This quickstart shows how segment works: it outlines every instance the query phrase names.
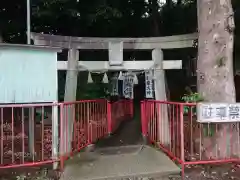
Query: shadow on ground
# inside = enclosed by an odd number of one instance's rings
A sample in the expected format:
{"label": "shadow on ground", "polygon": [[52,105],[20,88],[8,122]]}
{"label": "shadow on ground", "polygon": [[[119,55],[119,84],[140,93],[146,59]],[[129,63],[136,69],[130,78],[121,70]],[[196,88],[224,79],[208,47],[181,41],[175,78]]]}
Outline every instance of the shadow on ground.
{"label": "shadow on ground", "polygon": [[143,143],[142,142],[141,129],[141,125],[139,120],[138,120],[132,119],[134,120],[127,120],[123,122],[122,123],[119,127],[117,131],[109,137],[103,139],[98,141],[96,144],[96,146],[97,148],[118,146],[135,145]]}

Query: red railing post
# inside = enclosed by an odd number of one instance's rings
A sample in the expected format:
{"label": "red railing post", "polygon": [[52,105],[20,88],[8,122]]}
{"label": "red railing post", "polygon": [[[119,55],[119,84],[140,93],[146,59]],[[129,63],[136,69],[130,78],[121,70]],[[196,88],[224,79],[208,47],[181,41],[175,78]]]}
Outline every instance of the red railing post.
{"label": "red railing post", "polygon": [[146,114],[146,101],[141,101],[141,120],[142,134],[144,142],[146,142],[147,133],[147,129]]}
{"label": "red railing post", "polygon": [[94,132],[93,127],[95,125],[91,124],[94,122],[90,120],[91,110],[91,103],[93,102],[89,101],[88,101],[86,105],[87,106],[86,111],[87,109],[87,115],[86,113],[87,117],[87,122],[88,136],[87,141],[89,142],[87,143],[88,145],[92,144],[92,142],[94,137],[93,132],[94,134],[93,130]]}
{"label": "red railing post", "polygon": [[182,170],[182,179],[184,179],[184,176],[185,172],[184,174],[185,170],[184,172],[185,167],[185,163],[183,162],[185,162],[184,151],[185,153],[184,148],[184,118],[183,120],[184,111],[183,104],[180,104],[180,146],[181,152]]}
{"label": "red railing post", "polygon": [[107,116],[108,130],[108,131],[109,136],[112,132],[112,109],[111,104],[108,100],[107,105]]}
{"label": "red railing post", "polygon": [[133,100],[130,100],[130,104],[131,108],[130,106],[130,113],[132,119],[133,117],[134,112],[133,105]]}

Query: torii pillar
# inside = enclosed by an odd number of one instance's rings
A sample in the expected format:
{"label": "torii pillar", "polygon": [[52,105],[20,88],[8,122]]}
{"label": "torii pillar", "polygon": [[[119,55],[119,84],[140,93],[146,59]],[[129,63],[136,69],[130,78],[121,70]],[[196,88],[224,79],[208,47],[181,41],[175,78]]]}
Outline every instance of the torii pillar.
{"label": "torii pillar", "polygon": [[[163,53],[161,49],[154,49],[152,52],[152,61],[153,59],[155,65],[154,72],[154,81],[155,95],[155,99],[161,101],[167,101],[166,90],[165,74],[163,66]],[[157,128],[159,129],[158,134],[158,140],[163,144],[170,144],[170,129],[168,117],[168,105],[166,104],[159,104],[160,106],[155,107],[159,112],[157,117],[158,119],[158,123],[157,123],[159,127]]]}
{"label": "torii pillar", "polygon": [[[64,102],[75,102],[76,100],[77,83],[78,73],[79,50],[75,49],[69,49],[68,54],[68,64],[66,78],[65,89]],[[61,127],[63,131],[63,137],[61,137],[61,140],[62,138],[65,149],[60,150],[62,153],[66,153],[71,151],[71,145],[73,133],[73,127],[75,115],[75,106],[71,104],[72,105],[67,105],[63,108],[64,114],[63,112],[64,117],[63,118],[63,126]]]}

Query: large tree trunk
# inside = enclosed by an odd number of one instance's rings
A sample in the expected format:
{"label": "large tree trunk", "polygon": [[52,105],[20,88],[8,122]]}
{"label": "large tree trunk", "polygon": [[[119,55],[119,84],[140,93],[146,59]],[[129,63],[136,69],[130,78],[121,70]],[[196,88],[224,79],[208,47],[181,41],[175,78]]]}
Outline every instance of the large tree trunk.
{"label": "large tree trunk", "polygon": [[[198,83],[198,91],[206,102],[220,102],[235,103],[235,90],[233,74],[233,51],[234,27],[233,12],[231,0],[198,0],[198,28],[199,32],[198,49],[198,61],[197,65]],[[226,151],[230,149],[225,141],[223,144],[223,139],[229,139],[231,143],[237,137],[237,133],[233,133],[233,123],[222,123],[218,125],[218,132],[212,137],[205,137],[203,140],[203,151],[205,148],[205,155],[208,157],[224,157],[235,154],[234,150]]]}
{"label": "large tree trunk", "polygon": [[182,4],[182,0],[177,0],[177,4],[180,5]]}
{"label": "large tree trunk", "polygon": [[166,2],[167,6],[171,6],[173,3],[173,1],[171,0],[166,0]]}
{"label": "large tree trunk", "polygon": [[3,39],[0,31],[0,43],[3,43]]}
{"label": "large tree trunk", "polygon": [[158,9],[159,11],[159,5],[157,0],[150,0],[149,2],[150,6],[150,10],[151,18],[153,24],[152,28],[153,30],[152,32],[153,36],[159,36],[160,32],[159,25],[160,20],[159,19],[159,14]]}

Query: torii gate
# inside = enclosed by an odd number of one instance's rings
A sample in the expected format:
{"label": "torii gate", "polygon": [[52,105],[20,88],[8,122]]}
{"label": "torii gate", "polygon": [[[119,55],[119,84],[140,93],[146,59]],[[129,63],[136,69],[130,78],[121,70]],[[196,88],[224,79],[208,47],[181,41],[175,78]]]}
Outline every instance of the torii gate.
{"label": "torii gate", "polygon": [[[58,70],[67,70],[64,101],[75,101],[76,99],[77,79],[78,71],[108,71],[125,71],[123,70],[131,71],[148,70],[153,69],[155,76],[155,96],[156,100],[166,100],[165,79],[164,70],[169,69],[182,69],[182,60],[171,60],[163,61],[163,54],[162,49],[167,49],[184,48],[193,47],[194,40],[197,39],[197,34],[190,34],[174,36],[162,37],[138,38],[104,38],[82,37],[61,36],[36,33],[31,32],[31,36],[35,45],[39,45],[59,47],[65,49],[69,49],[67,61],[58,61]],[[103,49],[101,50],[108,49],[109,53],[109,61],[79,61],[79,49]],[[145,49],[143,50],[152,49],[152,60],[136,61],[123,61],[123,49]],[[168,128],[168,121],[167,110],[163,108],[162,111],[162,118],[166,120],[161,122],[161,126],[167,134],[162,142],[170,143]],[[68,127],[72,127],[73,122],[68,122],[70,123]]]}

